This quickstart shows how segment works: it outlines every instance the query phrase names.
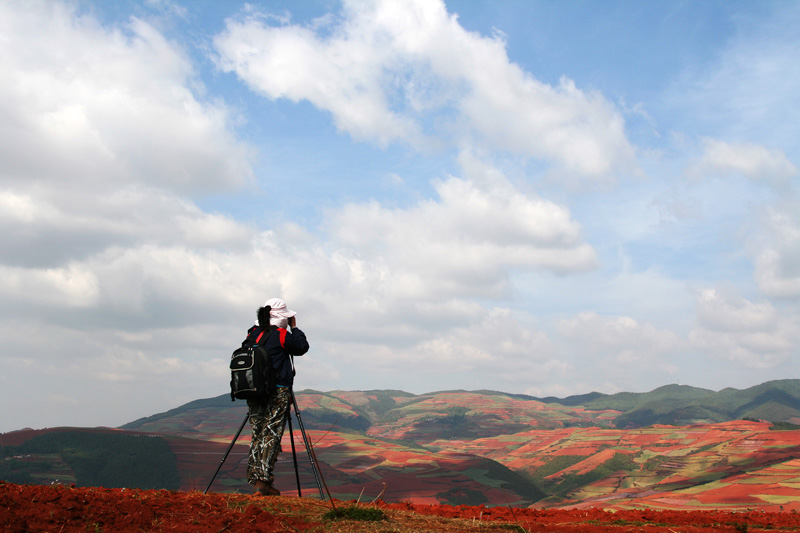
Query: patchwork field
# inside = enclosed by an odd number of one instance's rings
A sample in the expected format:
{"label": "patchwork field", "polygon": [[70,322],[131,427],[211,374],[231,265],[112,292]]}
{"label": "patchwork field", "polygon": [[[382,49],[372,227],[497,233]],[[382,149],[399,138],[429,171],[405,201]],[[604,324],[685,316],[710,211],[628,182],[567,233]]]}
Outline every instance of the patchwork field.
{"label": "patchwork field", "polygon": [[[623,418],[627,424],[640,406],[629,395],[605,398],[589,397],[594,409],[567,399],[561,403],[499,393],[455,391],[416,396],[401,391],[333,392],[302,391],[297,396],[306,433],[314,447],[321,471],[333,496],[345,500],[400,502],[545,508],[669,509],[790,512],[800,511],[800,430],[788,422],[737,420],[681,426],[659,424],[626,429],[615,428],[615,422]],[[95,430],[135,436],[151,436],[163,439],[172,453],[181,491],[204,490],[222,459],[247,410],[245,405],[222,396],[196,402],[126,425],[123,430]],[[7,469],[11,475],[30,475],[28,483],[82,483],[75,457],[53,452],[20,452],[41,432],[25,431],[0,435]],[[250,492],[245,477],[250,426],[246,426],[211,487],[212,492]],[[286,495],[298,495],[290,434],[286,430],[276,473],[276,486]],[[293,434],[302,496],[320,494],[295,417]],[[675,386],[643,397],[647,402],[682,391]],[[766,410],[750,401],[742,408]],[[690,401],[696,402],[700,392],[692,388]],[[759,392],[772,402],[776,395]],[[71,432],[74,427],[47,431]]]}

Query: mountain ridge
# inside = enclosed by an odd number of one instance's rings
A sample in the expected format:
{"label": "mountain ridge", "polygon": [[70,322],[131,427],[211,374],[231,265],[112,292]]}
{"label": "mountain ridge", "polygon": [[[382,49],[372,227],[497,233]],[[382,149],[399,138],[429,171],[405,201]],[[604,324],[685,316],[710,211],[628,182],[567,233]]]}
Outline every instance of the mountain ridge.
{"label": "mountain ridge", "polygon": [[[309,389],[297,392],[297,396],[315,394],[333,397],[337,394],[356,393],[379,397],[372,405],[383,403],[382,408],[374,412],[382,416],[396,408],[401,408],[410,403],[417,403],[431,397],[446,394],[473,394],[501,396],[520,400],[562,405],[566,407],[583,407],[590,411],[615,410],[621,413],[614,421],[616,427],[634,428],[657,424],[686,425],[695,422],[721,422],[746,418],[764,419],[773,422],[785,422],[795,418],[800,419],[800,379],[786,379],[770,381],[744,389],[727,388],[717,391],[684,385],[668,384],[644,393],[623,392],[611,394],[595,392],[563,398],[549,397],[542,398],[521,394],[490,390],[446,390],[416,394],[398,390],[332,391],[320,391]],[[150,422],[176,415],[188,410],[212,407],[224,408],[235,404],[226,393],[216,397],[194,400],[165,412],[138,419],[118,427],[122,429],[137,429]],[[364,415],[370,411],[352,404],[353,411],[372,423],[371,417]],[[395,401],[389,407],[387,398],[404,398],[409,400],[398,406]],[[337,398],[341,402],[349,403],[347,399]],[[326,411],[323,405],[319,412]]]}

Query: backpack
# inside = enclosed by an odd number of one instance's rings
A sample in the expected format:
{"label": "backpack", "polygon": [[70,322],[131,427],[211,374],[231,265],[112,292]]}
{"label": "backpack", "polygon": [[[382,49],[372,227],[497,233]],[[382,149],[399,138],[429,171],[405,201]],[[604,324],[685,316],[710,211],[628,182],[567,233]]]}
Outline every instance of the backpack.
{"label": "backpack", "polygon": [[[231,401],[238,399],[263,399],[274,393],[276,389],[276,376],[267,350],[260,342],[264,332],[263,330],[256,340],[256,344],[246,344],[246,342],[232,353],[230,364],[231,376]],[[264,342],[268,339],[272,332],[271,330]]]}

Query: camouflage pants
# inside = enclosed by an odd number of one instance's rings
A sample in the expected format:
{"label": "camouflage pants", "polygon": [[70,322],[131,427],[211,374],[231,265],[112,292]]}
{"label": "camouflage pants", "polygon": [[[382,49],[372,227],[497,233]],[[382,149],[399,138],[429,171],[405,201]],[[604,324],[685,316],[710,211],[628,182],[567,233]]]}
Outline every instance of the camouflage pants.
{"label": "camouflage pants", "polygon": [[263,400],[248,400],[249,414],[249,419],[252,430],[252,435],[247,472],[247,480],[251,484],[261,481],[272,484],[274,478],[273,471],[275,463],[281,450],[281,440],[285,426],[286,416],[291,400],[291,389],[284,387],[278,387],[276,393]]}

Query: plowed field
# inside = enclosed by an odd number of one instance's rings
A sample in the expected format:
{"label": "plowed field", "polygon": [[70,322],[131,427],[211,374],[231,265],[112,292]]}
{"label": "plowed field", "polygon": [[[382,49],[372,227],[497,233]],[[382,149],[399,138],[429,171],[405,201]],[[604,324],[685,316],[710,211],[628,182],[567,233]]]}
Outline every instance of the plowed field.
{"label": "plowed field", "polygon": [[[654,511],[650,510],[606,512],[600,509],[560,510],[513,509],[505,507],[476,507],[377,503],[387,516],[382,522],[362,522],[351,520],[327,520],[322,516],[331,509],[331,503],[307,498],[281,497],[257,497],[241,494],[226,494],[159,490],[155,491],[10,484],[0,482],[0,530],[7,532],[166,531],[175,532],[287,532],[297,531],[320,532],[376,532],[579,531],[583,532],[606,531],[686,532],[737,531],[794,531],[800,529],[800,514],[755,512],[731,513],[712,511]],[[334,502],[338,507],[353,506],[355,502]]]}

